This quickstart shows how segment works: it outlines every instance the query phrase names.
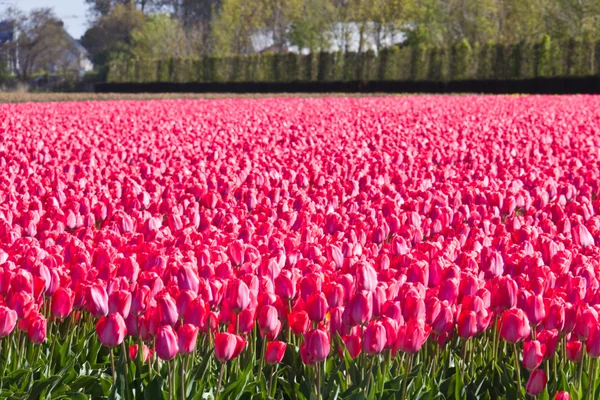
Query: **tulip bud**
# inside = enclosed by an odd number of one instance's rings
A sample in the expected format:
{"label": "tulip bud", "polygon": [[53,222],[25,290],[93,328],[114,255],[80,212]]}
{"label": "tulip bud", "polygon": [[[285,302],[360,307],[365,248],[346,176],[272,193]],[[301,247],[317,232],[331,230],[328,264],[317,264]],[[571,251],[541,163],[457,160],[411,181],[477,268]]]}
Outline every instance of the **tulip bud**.
{"label": "tulip bud", "polygon": [[127,331],[125,322],[120,314],[112,314],[107,317],[102,317],[96,325],[96,331],[100,342],[107,347],[114,347],[120,345],[124,339]]}
{"label": "tulip bud", "polygon": [[569,393],[564,391],[562,392],[558,392],[555,397],[554,400],[569,400],[571,399]]}
{"label": "tulip bud", "polygon": [[[129,358],[134,361],[137,357],[138,353],[138,345],[137,344],[129,346]],[[151,352],[147,345],[143,344],[142,357],[143,355],[143,362],[147,362],[150,357],[151,353]]]}
{"label": "tulip bud", "polygon": [[156,353],[161,360],[168,361],[174,358],[179,352],[178,339],[177,335],[173,329],[170,325],[166,325],[159,327],[156,334],[155,343],[155,347]]}
{"label": "tulip bud", "polygon": [[281,362],[285,354],[287,344],[283,342],[279,341],[272,341],[267,344],[265,359],[266,362],[272,364],[277,364]]}
{"label": "tulip bud", "polygon": [[540,394],[544,389],[547,382],[547,378],[545,372],[540,369],[532,371],[528,381],[525,388],[527,393],[532,396],[536,396]]}

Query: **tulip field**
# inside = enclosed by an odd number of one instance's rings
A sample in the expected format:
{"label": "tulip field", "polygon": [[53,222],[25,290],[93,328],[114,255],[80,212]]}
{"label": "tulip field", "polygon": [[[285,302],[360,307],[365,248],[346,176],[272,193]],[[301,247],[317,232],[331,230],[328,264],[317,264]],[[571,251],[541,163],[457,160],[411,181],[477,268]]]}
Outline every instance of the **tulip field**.
{"label": "tulip field", "polygon": [[0,104],[0,399],[137,399],[152,400],[269,399],[302,400],[365,399],[600,399],[600,97],[415,96],[376,98],[288,98]]}

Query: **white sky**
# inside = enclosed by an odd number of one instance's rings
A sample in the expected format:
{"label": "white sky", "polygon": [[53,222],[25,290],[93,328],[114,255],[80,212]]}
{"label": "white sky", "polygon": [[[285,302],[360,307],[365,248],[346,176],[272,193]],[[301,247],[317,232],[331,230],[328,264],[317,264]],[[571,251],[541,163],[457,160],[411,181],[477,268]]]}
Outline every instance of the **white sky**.
{"label": "white sky", "polygon": [[88,24],[87,21],[88,7],[84,0],[0,0],[0,11],[12,6],[27,12],[34,8],[47,7],[54,9],[57,16],[62,19],[68,32],[77,40],[85,33]]}

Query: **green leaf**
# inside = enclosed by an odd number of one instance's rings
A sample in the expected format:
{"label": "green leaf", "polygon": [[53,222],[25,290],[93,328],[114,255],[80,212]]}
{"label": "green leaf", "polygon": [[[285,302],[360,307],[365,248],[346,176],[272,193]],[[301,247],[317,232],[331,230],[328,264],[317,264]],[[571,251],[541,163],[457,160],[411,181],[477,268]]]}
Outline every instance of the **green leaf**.
{"label": "green leaf", "polygon": [[162,389],[164,381],[162,377],[156,375],[144,391],[144,400],[164,400],[163,390]]}
{"label": "green leaf", "polygon": [[50,388],[60,381],[60,376],[53,376],[48,378],[40,380],[34,383],[29,393],[28,399],[37,400],[40,396],[45,390]]}

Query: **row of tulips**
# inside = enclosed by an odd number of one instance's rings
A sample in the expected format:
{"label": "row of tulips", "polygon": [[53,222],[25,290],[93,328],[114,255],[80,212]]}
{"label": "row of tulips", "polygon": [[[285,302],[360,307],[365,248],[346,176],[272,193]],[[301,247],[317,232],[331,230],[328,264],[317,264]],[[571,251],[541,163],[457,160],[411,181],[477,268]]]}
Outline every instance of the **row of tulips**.
{"label": "row of tulips", "polygon": [[0,287],[0,398],[29,399],[238,399],[505,398],[599,399],[600,315],[600,222],[599,129],[594,114],[600,102],[596,97],[419,97],[412,98],[312,99],[76,103],[7,105],[0,107]]}

